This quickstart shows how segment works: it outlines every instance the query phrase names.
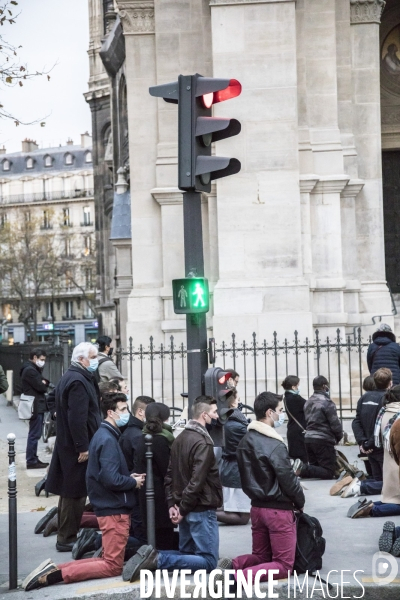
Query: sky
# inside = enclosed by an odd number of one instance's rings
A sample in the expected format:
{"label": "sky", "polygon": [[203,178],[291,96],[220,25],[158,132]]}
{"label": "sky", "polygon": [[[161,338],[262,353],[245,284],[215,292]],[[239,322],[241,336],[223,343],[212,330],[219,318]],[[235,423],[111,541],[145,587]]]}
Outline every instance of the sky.
{"label": "sky", "polygon": [[0,119],[0,147],[5,146],[7,152],[21,151],[21,141],[26,138],[34,139],[41,147],[64,145],[69,137],[79,145],[80,134],[91,130],[91,116],[90,109],[83,96],[87,89],[89,74],[89,66],[87,53],[89,41],[88,6],[87,0],[18,0],[18,6],[14,7],[16,13],[20,13],[15,24],[2,26],[0,33],[6,40],[22,48],[18,51],[23,63],[27,63],[29,70],[33,71],[53,68],[50,74],[50,82],[45,75],[23,83],[24,87],[6,87],[0,83],[0,102],[6,110],[22,121],[45,120],[46,124],[43,128],[39,124],[15,126],[14,122],[7,119]]}

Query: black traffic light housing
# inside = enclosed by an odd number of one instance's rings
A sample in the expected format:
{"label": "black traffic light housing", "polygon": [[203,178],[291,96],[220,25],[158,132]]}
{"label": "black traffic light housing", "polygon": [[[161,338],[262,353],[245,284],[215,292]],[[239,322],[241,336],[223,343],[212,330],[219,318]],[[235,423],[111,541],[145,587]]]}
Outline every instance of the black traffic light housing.
{"label": "black traffic light housing", "polygon": [[211,367],[205,372],[204,380],[205,394],[211,396],[217,400],[218,412],[219,417],[217,426],[208,431],[213,439],[215,446],[224,447],[224,438],[223,425],[229,417],[234,411],[234,409],[228,408],[228,399],[233,390],[228,386],[228,382],[232,375],[230,372],[218,367]]}
{"label": "black traffic light housing", "polygon": [[212,105],[235,97],[241,94],[241,85],[236,79],[209,78],[196,74],[187,76],[180,75],[177,82],[151,87],[149,91],[151,95],[162,98],[167,102],[178,103],[178,186],[180,190],[189,191],[210,192],[212,180],[238,173],[241,168],[240,161],[235,158],[212,156],[212,143],[239,134],[241,130],[241,123],[236,119],[212,117]]}

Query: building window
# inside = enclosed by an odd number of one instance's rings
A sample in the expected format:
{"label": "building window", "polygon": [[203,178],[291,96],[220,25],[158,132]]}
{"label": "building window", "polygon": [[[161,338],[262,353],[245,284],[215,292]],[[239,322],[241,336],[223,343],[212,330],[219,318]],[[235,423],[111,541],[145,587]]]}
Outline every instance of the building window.
{"label": "building window", "polygon": [[89,256],[91,253],[91,237],[89,236],[84,236],[84,254],[85,256]]}
{"label": "building window", "polygon": [[86,300],[85,317],[88,318],[93,318],[94,316],[94,314],[91,303],[87,301]]}
{"label": "building window", "polygon": [[0,228],[2,229],[6,226],[7,222],[7,214],[5,213],[1,213],[0,218]]}
{"label": "building window", "polygon": [[28,159],[27,157],[26,164],[26,168],[28,169],[32,169],[34,165],[34,163],[33,159],[29,157]]}
{"label": "building window", "polygon": [[82,225],[84,226],[91,225],[90,212],[90,207],[84,207],[83,210],[83,221]]}
{"label": "building window", "polygon": [[31,222],[31,212],[28,210],[27,209],[24,213],[25,221],[27,223]]}
{"label": "building window", "polygon": [[90,268],[86,268],[85,271],[85,285],[86,289],[92,289],[92,269]]}
{"label": "building window", "polygon": [[69,226],[71,225],[70,220],[70,213],[69,208],[64,208],[63,211],[63,226]]}
{"label": "building window", "polygon": [[47,155],[44,160],[45,167],[51,167],[53,163],[52,158],[51,156]]}
{"label": "building window", "polygon": [[71,240],[68,236],[64,241],[64,253],[66,257],[72,256],[71,255]]}
{"label": "building window", "polygon": [[73,163],[73,158],[72,154],[69,153],[65,155],[65,164],[68,165],[72,165]]}
{"label": "building window", "polygon": [[46,302],[46,319],[50,321],[54,319],[54,309],[53,302]]}
{"label": "building window", "polygon": [[44,210],[43,213],[43,229],[51,229],[50,216],[50,211],[48,210]]}
{"label": "building window", "polygon": [[10,169],[10,161],[8,160],[4,160],[3,163],[3,171],[9,171]]}
{"label": "building window", "polygon": [[85,156],[85,162],[87,163],[91,163],[92,161],[92,152],[90,151],[88,151]]}
{"label": "building window", "polygon": [[65,304],[65,315],[67,319],[71,319],[73,316],[73,301],[66,301]]}

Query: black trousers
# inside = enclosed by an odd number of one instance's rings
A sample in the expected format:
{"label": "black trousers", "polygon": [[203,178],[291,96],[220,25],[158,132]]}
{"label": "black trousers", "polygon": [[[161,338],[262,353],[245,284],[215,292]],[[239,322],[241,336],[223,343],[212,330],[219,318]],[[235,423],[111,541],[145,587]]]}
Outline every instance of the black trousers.
{"label": "black trousers", "polygon": [[370,464],[372,478],[376,481],[383,481],[383,459],[384,455],[383,451],[376,454],[372,454],[368,455],[368,459]]}
{"label": "black trousers", "polygon": [[335,478],[336,454],[335,447],[332,445],[314,441],[312,442],[306,442],[306,446],[309,460],[308,464],[304,465],[301,471],[300,477],[305,478],[331,479]]}
{"label": "black trousers", "polygon": [[76,541],[78,532],[80,528],[80,525],[86,502],[86,496],[82,498],[66,498],[60,497],[58,505],[58,525],[57,542],[61,544],[68,544]]}

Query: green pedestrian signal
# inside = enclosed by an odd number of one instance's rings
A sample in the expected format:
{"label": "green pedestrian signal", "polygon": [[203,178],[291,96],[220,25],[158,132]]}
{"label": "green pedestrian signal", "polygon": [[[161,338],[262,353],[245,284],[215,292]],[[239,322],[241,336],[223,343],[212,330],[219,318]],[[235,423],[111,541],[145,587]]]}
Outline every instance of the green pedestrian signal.
{"label": "green pedestrian signal", "polygon": [[200,278],[191,278],[177,279],[172,281],[173,291],[173,296],[174,312],[177,314],[188,314],[207,313],[209,310],[209,293],[208,280],[204,278]]}

